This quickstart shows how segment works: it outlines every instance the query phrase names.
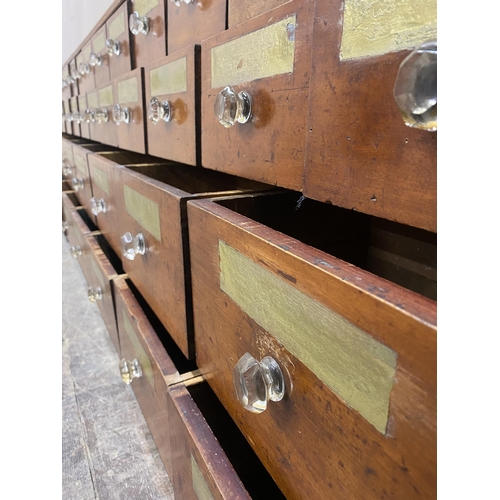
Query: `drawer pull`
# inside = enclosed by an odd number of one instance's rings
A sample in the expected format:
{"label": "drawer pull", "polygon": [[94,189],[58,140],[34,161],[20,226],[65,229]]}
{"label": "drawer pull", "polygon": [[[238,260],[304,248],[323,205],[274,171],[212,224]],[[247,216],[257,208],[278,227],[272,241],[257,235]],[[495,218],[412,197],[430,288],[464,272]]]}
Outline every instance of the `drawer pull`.
{"label": "drawer pull", "polygon": [[134,260],[137,254],[144,255],[146,252],[146,245],[144,237],[142,233],[138,233],[134,238],[131,233],[127,231],[121,238],[122,255],[126,258],[130,260]]}
{"label": "drawer pull", "polygon": [[72,184],[75,191],[77,191],[84,188],[84,180],[81,178],[76,178],[76,177],[72,179]]}
{"label": "drawer pull", "polygon": [[171,103],[166,100],[161,102],[154,96],[149,102],[149,110],[148,117],[151,122],[155,125],[161,120],[167,122],[171,121],[173,112],[173,108]]}
{"label": "drawer pull", "polygon": [[68,222],[63,220],[62,223],[62,231],[64,234],[68,230],[69,226]]}
{"label": "drawer pull", "polygon": [[95,111],[90,109],[86,109],[84,113],[84,121],[87,123],[94,123],[95,121]]}
{"label": "drawer pull", "polygon": [[122,359],[119,364],[119,367],[122,380],[125,384],[130,385],[134,378],[138,378],[142,377],[142,367],[137,359],[133,359],[132,361],[128,361],[124,359]]}
{"label": "drawer pull", "polygon": [[82,251],[80,246],[71,246],[70,248],[70,252],[72,256],[72,257],[77,258],[82,255]]}
{"label": "drawer pull", "polygon": [[92,213],[96,216],[100,213],[106,213],[107,209],[107,205],[104,199],[97,200],[94,196],[90,200],[91,209]]}
{"label": "drawer pull", "polygon": [[227,86],[219,92],[215,100],[214,107],[214,113],[220,123],[227,128],[232,126],[237,122],[243,124],[249,121],[252,116],[252,99],[250,94],[244,91],[236,93],[232,87]]}
{"label": "drawer pull", "polygon": [[69,123],[73,121],[73,117],[72,113],[66,113],[65,116],[65,121]]}
{"label": "drawer pull", "polygon": [[62,79],[62,89],[64,89],[70,85],[68,81],[66,79]]}
{"label": "drawer pull", "polygon": [[73,68],[72,70],[71,68],[71,75],[74,81],[75,79],[75,81],[81,78],[79,77],[81,76],[77,68]]}
{"label": "drawer pull", "polygon": [[119,41],[115,41],[112,39],[107,39],[105,43],[106,43],[106,47],[107,53],[110,57],[114,56],[119,56],[121,52],[120,42]]}
{"label": "drawer pull", "polygon": [[83,122],[84,121],[83,116],[83,114],[79,112],[75,112],[74,111],[72,120],[77,124],[79,124]]}
{"label": "drawer pull", "polygon": [[194,4],[198,1],[196,0],[171,0],[171,2],[175,4],[178,8],[182,3],[189,5],[190,4]]}
{"label": "drawer pull", "polygon": [[65,159],[62,162],[62,171],[64,176],[68,176],[72,175],[74,168],[69,162],[69,160]]}
{"label": "drawer pull", "polygon": [[118,125],[122,123],[129,123],[130,121],[130,108],[126,107],[122,107],[118,104],[115,104],[112,109],[113,117],[113,121]]}
{"label": "drawer pull", "polygon": [[103,293],[101,287],[98,287],[94,289],[91,285],[88,289],[87,294],[88,292],[88,298],[90,302],[95,303],[97,299],[98,300],[102,300]]}
{"label": "drawer pull", "polygon": [[108,112],[107,108],[97,108],[95,111],[95,121],[100,124],[108,122]]}
{"label": "drawer pull", "polygon": [[141,17],[136,10],[129,16],[129,27],[132,34],[137,35],[140,33],[147,34],[149,31],[149,19],[146,17]]}
{"label": "drawer pull", "polygon": [[402,62],[399,69],[394,88],[394,96],[398,105],[404,121],[407,126],[433,132],[437,130],[437,40],[425,42],[411,52]]}
{"label": "drawer pull", "polygon": [[279,401],[283,398],[285,390],[285,385],[282,371],[277,362],[271,356],[266,356],[259,362],[247,352],[240,358],[233,371],[233,382],[237,398],[244,408],[254,413],[260,413],[266,410],[268,401]]}
{"label": "drawer pull", "polygon": [[97,66],[101,66],[102,62],[102,56],[93,52],[92,52],[90,56],[89,62],[90,66],[94,67]]}
{"label": "drawer pull", "polygon": [[81,76],[88,75],[90,72],[90,65],[87,63],[83,63],[82,61],[79,66],[79,72]]}

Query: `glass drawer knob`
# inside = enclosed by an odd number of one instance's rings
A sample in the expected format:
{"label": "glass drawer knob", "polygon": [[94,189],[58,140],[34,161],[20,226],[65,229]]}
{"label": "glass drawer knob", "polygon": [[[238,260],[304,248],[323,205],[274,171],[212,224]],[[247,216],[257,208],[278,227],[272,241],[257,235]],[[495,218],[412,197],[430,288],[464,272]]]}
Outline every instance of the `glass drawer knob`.
{"label": "glass drawer knob", "polygon": [[134,238],[131,233],[128,232],[121,236],[121,241],[122,255],[129,260],[134,260],[137,254],[144,255],[146,252],[146,246],[144,237],[142,233],[138,233]]}
{"label": "glass drawer knob", "polygon": [[87,63],[83,63],[82,61],[79,66],[79,72],[81,76],[82,76],[86,75],[90,73],[90,65]]}
{"label": "glass drawer knob", "polygon": [[94,197],[93,196],[90,200],[91,209],[92,213],[96,216],[100,213],[106,213],[107,209],[107,205],[104,199],[100,199],[98,200]]}
{"label": "glass drawer knob", "polygon": [[72,77],[75,81],[81,78],[79,77],[81,76],[77,68],[72,68],[71,71],[71,75]]}
{"label": "glass drawer knob", "polygon": [[78,124],[82,123],[84,119],[83,118],[83,114],[79,112],[74,112],[73,115],[73,121],[77,124]]}
{"label": "glass drawer knob", "polygon": [[115,41],[112,39],[107,39],[106,42],[106,46],[107,54],[111,57],[120,55],[121,50],[119,41]]}
{"label": "glass drawer knob", "polygon": [[247,352],[240,358],[233,371],[233,382],[237,398],[244,408],[254,413],[260,413],[266,410],[268,401],[279,401],[283,398],[285,390],[285,385],[282,371],[277,362],[271,356],[266,356],[259,362]]}
{"label": "glass drawer knob", "polygon": [[97,288],[89,287],[88,288],[88,298],[90,302],[95,303],[97,299],[98,300],[102,300],[103,293],[101,287],[95,287]]}
{"label": "glass drawer knob", "polygon": [[72,257],[77,258],[82,255],[82,251],[80,246],[71,246],[70,248],[70,252],[72,256]]}
{"label": "glass drawer knob", "polygon": [[133,359],[132,361],[128,361],[124,359],[122,359],[119,364],[120,373],[122,378],[122,380],[125,384],[129,385],[132,383],[133,379],[142,377],[142,367],[137,359]]}
{"label": "glass drawer knob", "polygon": [[227,128],[232,126],[237,122],[243,124],[249,121],[252,116],[252,99],[250,94],[244,91],[236,93],[232,87],[227,86],[219,92],[215,99],[214,108],[215,116],[222,125]]}
{"label": "glass drawer knob", "polygon": [[72,175],[74,167],[69,163],[69,160],[65,159],[62,162],[62,169],[63,175],[68,176]]}
{"label": "glass drawer knob", "polygon": [[90,56],[89,63],[91,67],[100,66],[102,63],[102,56],[93,52],[92,52]]}
{"label": "glass drawer knob", "polygon": [[62,231],[64,234],[68,230],[69,226],[68,222],[63,220],[62,223]]}
{"label": "glass drawer knob", "polygon": [[97,108],[95,111],[95,121],[100,124],[108,122],[108,112],[107,108]]}
{"label": "glass drawer knob", "polygon": [[122,123],[129,123],[130,121],[130,109],[127,107],[122,107],[118,104],[117,104],[113,106],[112,111],[113,117],[113,121],[118,125]]}
{"label": "glass drawer knob", "polygon": [[95,111],[90,109],[86,109],[83,114],[84,121],[87,123],[94,123],[95,121]]}
{"label": "glass drawer knob", "polygon": [[76,177],[72,179],[72,185],[74,190],[77,191],[84,188],[84,180],[81,178],[76,178]]}
{"label": "glass drawer knob", "polygon": [[149,31],[149,20],[146,16],[141,17],[136,10],[130,15],[129,20],[129,27],[132,34],[137,35],[140,33],[147,34]]}
{"label": "glass drawer knob", "polygon": [[154,96],[149,102],[149,110],[148,117],[151,122],[156,125],[161,120],[168,122],[172,120],[173,107],[169,101],[165,101],[161,102]]}
{"label": "glass drawer knob", "polygon": [[407,126],[433,132],[437,130],[437,40],[425,42],[410,53],[402,62],[399,69],[394,88],[394,96],[398,105],[404,121]]}

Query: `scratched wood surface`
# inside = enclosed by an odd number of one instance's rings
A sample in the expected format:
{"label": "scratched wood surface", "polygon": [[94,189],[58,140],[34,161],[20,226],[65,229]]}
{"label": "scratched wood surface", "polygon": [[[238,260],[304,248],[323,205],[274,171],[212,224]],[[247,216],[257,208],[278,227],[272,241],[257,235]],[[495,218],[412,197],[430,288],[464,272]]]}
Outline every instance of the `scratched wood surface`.
{"label": "scratched wood surface", "polygon": [[174,498],[172,487],[132,390],[121,381],[118,369],[119,359],[97,308],[87,300],[85,279],[77,261],[71,257],[69,250],[70,245],[63,235],[62,240],[62,332],[63,336],[62,363],[62,496],[65,500],[118,499],[143,498],[150,500],[170,500]]}

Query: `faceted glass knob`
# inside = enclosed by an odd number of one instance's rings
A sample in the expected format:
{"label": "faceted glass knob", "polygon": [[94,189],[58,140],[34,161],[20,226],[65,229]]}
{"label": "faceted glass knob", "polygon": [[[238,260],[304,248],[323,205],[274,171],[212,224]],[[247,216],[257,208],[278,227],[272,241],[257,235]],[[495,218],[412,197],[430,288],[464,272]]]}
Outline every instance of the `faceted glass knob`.
{"label": "faceted glass knob", "polygon": [[89,287],[88,288],[88,297],[89,301],[95,303],[97,299],[98,300],[102,300],[103,293],[101,287],[95,287],[97,288]]}
{"label": "faceted glass knob", "polygon": [[66,113],[65,116],[66,121],[69,123],[73,121],[73,117],[72,113]]}
{"label": "faceted glass knob", "polygon": [[102,56],[93,52],[92,52],[90,56],[89,63],[91,67],[100,66],[102,63]]}
{"label": "faceted glass knob", "polygon": [[77,124],[79,124],[83,122],[83,114],[79,112],[74,112],[73,115],[73,121]]}
{"label": "faceted glass knob", "polygon": [[64,234],[68,230],[69,226],[68,222],[63,220],[62,223],[62,231]]}
{"label": "faceted glass knob", "polygon": [[121,238],[122,255],[129,260],[134,260],[137,254],[144,255],[146,252],[146,246],[144,237],[142,233],[138,233],[134,238],[131,233],[127,231]]}
{"label": "faceted glass knob", "polygon": [[108,122],[108,112],[107,108],[99,108],[95,110],[95,121],[100,124]]}
{"label": "faceted glass knob", "polygon": [[71,85],[75,84],[76,82],[76,80],[72,77],[74,76],[70,75],[67,78],[67,82]]}
{"label": "faceted glass knob", "polygon": [[168,122],[172,120],[173,107],[169,101],[165,101],[161,102],[154,96],[149,102],[149,110],[148,117],[151,122],[156,125],[160,120],[165,120],[163,121]]}
{"label": "faceted glass knob", "polygon": [[77,258],[82,255],[82,251],[80,246],[71,246],[70,250],[72,257]]}
{"label": "faceted glass knob", "polygon": [[266,410],[268,401],[279,401],[283,398],[285,390],[285,386],[283,374],[277,362],[272,357],[267,356],[259,362],[253,357],[249,353],[245,353],[240,359],[233,370],[233,382],[237,398],[244,408],[254,413],[260,413]]}
{"label": "faceted glass knob", "polygon": [[83,114],[83,118],[86,123],[94,123],[95,121],[95,112],[94,110],[86,109]]}
{"label": "faceted glass knob", "polygon": [[120,373],[122,378],[122,380],[125,384],[129,385],[132,383],[133,379],[142,377],[142,367],[137,359],[133,359],[132,361],[128,361],[124,359],[122,359],[119,364]]}
{"label": "faceted glass knob", "polygon": [[64,79],[62,79],[62,89],[64,89],[69,86],[69,83]]}
{"label": "faceted glass knob", "polygon": [[72,185],[75,191],[78,191],[79,189],[83,189],[84,185],[84,180],[81,178],[76,178],[76,177],[72,179]]}
{"label": "faceted glass knob", "polygon": [[437,131],[437,41],[427,41],[412,51],[402,62],[399,69],[394,89],[394,95],[406,126],[431,131]]}
{"label": "faceted glass knob", "polygon": [[227,86],[219,92],[215,100],[214,107],[214,113],[220,123],[227,128],[233,126],[236,122],[243,123],[241,124],[248,122],[252,115],[252,98],[247,92],[243,91],[236,94],[232,87]]}
{"label": "faceted glass knob", "polygon": [[87,63],[85,63],[81,62],[78,69],[81,76],[82,76],[86,75],[90,73],[90,65]]}
{"label": "faceted glass knob", "polygon": [[132,34],[137,35],[140,33],[147,34],[149,31],[149,19],[146,17],[141,17],[136,10],[130,15],[129,20],[129,27]]}
{"label": "faceted glass knob", "polygon": [[76,80],[80,79],[80,75],[81,76],[77,68],[73,68],[71,71],[71,75],[74,80]]}
{"label": "faceted glass knob", "polygon": [[69,160],[65,159],[63,159],[62,164],[62,171],[64,176],[68,176],[72,175],[74,168],[69,162]]}
{"label": "faceted glass knob", "polygon": [[118,125],[122,123],[129,123],[130,121],[130,109],[127,107],[122,107],[118,104],[115,104],[112,109],[113,117],[113,121]]}
{"label": "faceted glass knob", "polygon": [[107,54],[111,57],[115,55],[116,56],[120,55],[121,50],[119,41],[115,41],[111,39],[107,39],[105,43],[106,43],[106,46]]}
{"label": "faceted glass knob", "polygon": [[107,205],[104,199],[100,199],[98,200],[94,197],[93,196],[90,200],[91,209],[92,213],[96,216],[100,213],[106,213],[107,209]]}

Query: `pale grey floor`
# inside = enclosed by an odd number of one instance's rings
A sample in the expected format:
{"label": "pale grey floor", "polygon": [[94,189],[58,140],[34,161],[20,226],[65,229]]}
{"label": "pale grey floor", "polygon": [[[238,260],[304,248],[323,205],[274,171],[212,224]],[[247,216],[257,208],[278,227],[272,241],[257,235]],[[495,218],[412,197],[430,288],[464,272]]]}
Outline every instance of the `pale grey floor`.
{"label": "pale grey floor", "polygon": [[124,500],[169,500],[174,498],[172,487],[131,387],[124,384],[120,377],[118,367],[119,359],[96,305],[88,301],[86,280],[77,261],[69,253],[69,244],[63,234],[62,251],[62,378],[63,382],[62,391],[62,467],[63,483],[62,499],[67,500],[119,499]]}

